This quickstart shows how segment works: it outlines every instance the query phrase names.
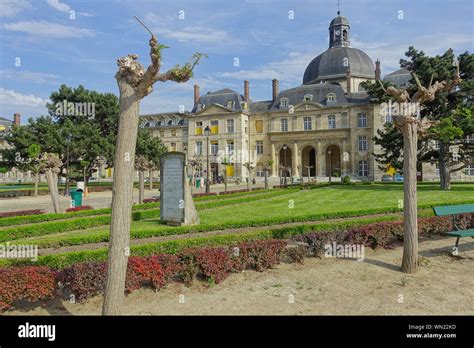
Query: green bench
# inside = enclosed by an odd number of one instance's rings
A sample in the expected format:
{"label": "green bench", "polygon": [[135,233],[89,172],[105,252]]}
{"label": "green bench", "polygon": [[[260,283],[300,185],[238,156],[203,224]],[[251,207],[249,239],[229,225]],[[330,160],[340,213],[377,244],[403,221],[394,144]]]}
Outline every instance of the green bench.
{"label": "green bench", "polygon": [[449,236],[456,237],[456,241],[455,245],[452,250],[452,255],[457,256],[458,254],[458,247],[460,238],[466,237],[470,237],[474,238],[474,228],[461,230],[458,225],[458,222],[456,218],[458,214],[474,213],[474,204],[462,204],[464,205],[441,206],[433,208],[434,212],[436,216],[447,216],[451,215],[453,223],[455,230],[450,232],[444,233]]}

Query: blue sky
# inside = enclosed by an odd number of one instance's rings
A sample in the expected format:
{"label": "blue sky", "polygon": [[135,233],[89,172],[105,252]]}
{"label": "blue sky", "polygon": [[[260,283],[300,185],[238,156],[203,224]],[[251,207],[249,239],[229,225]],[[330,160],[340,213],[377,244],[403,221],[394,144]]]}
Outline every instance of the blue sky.
{"label": "blue sky", "polygon": [[[185,62],[196,51],[207,53],[210,57],[195,69],[195,77],[186,84],[156,83],[154,92],[141,102],[141,113],[177,111],[181,105],[190,110],[193,102],[193,84],[200,84],[201,93],[227,87],[243,93],[243,80],[250,80],[250,96],[252,100],[265,100],[271,98],[271,80],[278,77],[281,89],[300,86],[304,71],[310,60],[328,48],[328,25],[337,12],[337,0],[237,0],[233,1],[193,0],[0,0],[0,116],[10,119],[14,112],[21,112],[24,123],[27,118],[46,114],[45,104],[51,92],[56,91],[62,83],[71,86],[83,85],[88,89],[119,94],[115,79],[116,59],[135,52],[143,64],[148,65],[148,34],[133,18],[134,14],[142,19],[156,34],[159,41],[169,46],[164,52],[163,69]],[[383,75],[395,71],[409,44],[431,55],[438,54],[451,47],[457,52],[473,51],[474,17],[474,1],[467,0],[341,0],[341,14],[347,16],[351,25],[351,46],[365,51],[374,60],[381,59]],[[235,57],[239,59],[239,66],[234,66]],[[71,11],[75,11],[75,18],[71,19]],[[14,65],[20,58],[20,66]],[[402,11],[403,19],[398,19]]]}

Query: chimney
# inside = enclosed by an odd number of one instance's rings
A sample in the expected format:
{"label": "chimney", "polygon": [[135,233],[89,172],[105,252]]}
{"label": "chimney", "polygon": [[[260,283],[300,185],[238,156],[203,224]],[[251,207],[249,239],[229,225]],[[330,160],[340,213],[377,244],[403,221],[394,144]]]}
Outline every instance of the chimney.
{"label": "chimney", "polygon": [[249,81],[245,80],[244,83],[244,99],[245,103],[249,103]]}
{"label": "chimney", "polygon": [[346,73],[347,87],[347,93],[352,93],[351,88],[351,73],[349,68]]}
{"label": "chimney", "polygon": [[272,100],[275,101],[279,92],[279,81],[277,79],[273,79],[272,82]]}
{"label": "chimney", "polygon": [[13,123],[18,126],[20,126],[21,122],[21,117],[20,113],[15,113],[13,119]]}
{"label": "chimney", "polygon": [[194,85],[194,106],[197,106],[199,100],[200,94],[200,89],[198,85],[196,85],[198,84]]}
{"label": "chimney", "polygon": [[381,72],[380,65],[380,61],[377,59],[375,63],[376,65],[375,74],[375,78],[376,80],[380,80],[381,78]]}

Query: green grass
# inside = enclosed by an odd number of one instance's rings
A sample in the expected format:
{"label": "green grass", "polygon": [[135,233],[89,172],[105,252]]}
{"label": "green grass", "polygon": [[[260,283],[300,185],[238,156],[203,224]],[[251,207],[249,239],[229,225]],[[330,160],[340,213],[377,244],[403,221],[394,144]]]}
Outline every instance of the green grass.
{"label": "green grass", "polygon": [[[202,202],[196,199],[201,222],[200,226],[172,227],[161,224],[158,218],[132,222],[131,237],[136,239],[157,236],[209,231],[227,228],[232,228],[256,226],[267,226],[289,222],[325,220],[329,218],[359,216],[370,214],[401,211],[398,207],[399,200],[403,198],[403,186],[394,185],[374,184],[372,185],[336,185],[321,187],[311,190],[276,190],[272,192],[258,191],[251,195],[247,194],[239,196],[224,196],[220,199],[213,200],[208,197]],[[49,236],[45,236],[39,231],[30,234],[17,235],[13,233],[9,237],[24,238],[31,235],[36,238],[20,239],[15,242],[34,242],[44,247],[101,242],[108,240],[109,227],[99,227],[73,231],[74,223],[67,226],[71,231],[63,234],[64,230],[52,230]],[[452,191],[441,191],[436,184],[425,184],[418,187],[418,198],[419,208],[426,208],[431,206],[461,203],[474,202],[474,184],[453,185]],[[157,210],[143,211],[143,218],[150,218],[157,215]]]}

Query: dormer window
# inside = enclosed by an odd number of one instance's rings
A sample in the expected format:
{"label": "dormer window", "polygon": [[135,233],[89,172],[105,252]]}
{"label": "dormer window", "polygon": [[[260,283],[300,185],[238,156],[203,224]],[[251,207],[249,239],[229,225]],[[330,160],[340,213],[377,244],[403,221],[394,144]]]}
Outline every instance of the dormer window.
{"label": "dormer window", "polygon": [[287,98],[281,98],[280,101],[280,108],[284,107],[288,107],[289,99]]}
{"label": "dormer window", "polygon": [[303,98],[304,102],[309,102],[313,100],[313,95],[311,94],[306,94]]}
{"label": "dormer window", "polygon": [[327,102],[336,102],[336,95],[333,93],[329,93],[327,96]]}
{"label": "dormer window", "polygon": [[229,100],[228,102],[227,100],[227,108],[232,109],[234,109],[235,103],[233,100]]}
{"label": "dormer window", "polygon": [[198,104],[198,108],[196,109],[201,110],[206,106],[204,104],[200,103]]}

